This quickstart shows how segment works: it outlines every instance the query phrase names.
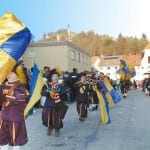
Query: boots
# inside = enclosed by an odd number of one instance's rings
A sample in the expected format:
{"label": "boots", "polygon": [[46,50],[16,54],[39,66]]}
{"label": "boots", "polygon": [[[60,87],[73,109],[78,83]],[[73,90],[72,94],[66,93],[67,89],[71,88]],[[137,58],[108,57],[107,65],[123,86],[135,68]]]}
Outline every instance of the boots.
{"label": "boots", "polygon": [[47,129],[47,135],[51,136],[50,135],[52,134],[53,128],[51,127]]}
{"label": "boots", "polygon": [[83,122],[83,121],[86,119],[80,116],[79,119],[79,120]]}
{"label": "boots", "polygon": [[55,134],[54,135],[55,137],[59,137],[60,135],[60,130],[59,129],[55,129]]}

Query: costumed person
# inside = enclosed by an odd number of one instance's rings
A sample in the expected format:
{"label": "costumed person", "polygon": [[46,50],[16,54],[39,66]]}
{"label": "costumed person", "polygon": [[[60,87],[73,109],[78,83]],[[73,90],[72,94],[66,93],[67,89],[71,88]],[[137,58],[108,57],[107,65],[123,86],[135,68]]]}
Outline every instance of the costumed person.
{"label": "costumed person", "polygon": [[19,150],[21,146],[26,144],[28,140],[27,133],[24,116],[24,110],[26,106],[26,102],[27,98],[29,95],[29,93],[23,84],[21,84],[15,72],[11,72],[7,77],[7,81],[0,85],[0,98],[2,102],[1,118],[0,127],[0,146],[1,150],[8,150],[8,145],[12,146],[12,149],[15,150]]}
{"label": "costumed person", "polygon": [[59,73],[55,70],[57,69],[53,69],[52,71],[51,69],[49,76],[48,74],[48,78],[47,85],[43,87],[41,95],[44,96],[46,96],[46,100],[44,106],[42,114],[42,119],[43,123],[47,128],[48,126],[47,135],[51,135],[53,130],[55,130],[54,135],[55,137],[59,137],[60,135],[60,129],[64,128],[63,127],[63,120],[67,111],[68,107],[68,106],[63,103],[62,100],[61,96],[67,92],[68,91],[63,91],[63,89],[59,83]]}
{"label": "costumed person", "polygon": [[46,66],[44,66],[44,70],[42,70],[43,76],[45,78],[47,78],[49,74],[50,70],[50,67]]}
{"label": "costumed person", "polygon": [[91,106],[92,107],[88,110],[92,111],[96,111],[98,108],[98,99],[96,91],[97,87],[97,83],[98,81],[94,79],[92,80],[90,80],[89,83],[89,103]]}
{"label": "costumed person", "polygon": [[89,102],[90,106],[89,104],[89,109],[87,110],[92,111],[96,111],[98,108],[98,99],[96,91],[98,82],[98,77],[96,77],[96,75],[92,73],[92,75],[87,78],[87,80],[89,87],[88,98],[89,96]]}
{"label": "costumed person", "polygon": [[80,73],[79,78],[79,80],[80,81],[76,82],[75,86],[76,90],[76,95],[77,107],[77,111],[79,116],[79,120],[82,121],[86,120],[84,119],[88,117],[87,116],[88,111],[87,113],[88,101],[88,92],[89,88],[88,90],[88,84],[84,81],[86,81],[86,77],[85,73]]}
{"label": "costumed person", "polygon": [[[97,84],[97,88],[98,90],[97,95],[99,95],[98,98],[99,96],[99,103],[101,110],[101,115],[102,123],[105,125],[110,123],[109,108],[110,110],[109,101],[110,97],[107,96],[108,92],[107,94],[108,90],[106,84],[105,82],[104,84],[104,80],[109,78],[106,76],[101,72],[99,76],[99,83]],[[100,98],[100,95],[98,93],[98,92],[101,93],[102,98],[101,96]],[[109,80],[108,81],[109,83]]]}
{"label": "costumed person", "polygon": [[77,69],[78,68],[73,68],[73,71],[71,72],[69,77],[70,81],[70,90],[71,94],[70,92],[71,96],[70,94],[71,98],[71,102],[74,102],[76,97],[75,84],[78,80],[78,76],[79,76]]}
{"label": "costumed person", "polygon": [[120,86],[121,92],[123,96],[124,99],[126,99],[127,93],[127,86],[126,82],[128,81],[122,80],[120,82]]}

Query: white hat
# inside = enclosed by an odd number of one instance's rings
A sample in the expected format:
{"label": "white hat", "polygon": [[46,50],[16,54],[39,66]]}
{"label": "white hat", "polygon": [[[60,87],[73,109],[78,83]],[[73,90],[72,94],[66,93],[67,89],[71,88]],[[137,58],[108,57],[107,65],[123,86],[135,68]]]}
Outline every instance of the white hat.
{"label": "white hat", "polygon": [[13,72],[11,72],[7,77],[8,82],[11,83],[18,81],[19,79],[15,73]]}

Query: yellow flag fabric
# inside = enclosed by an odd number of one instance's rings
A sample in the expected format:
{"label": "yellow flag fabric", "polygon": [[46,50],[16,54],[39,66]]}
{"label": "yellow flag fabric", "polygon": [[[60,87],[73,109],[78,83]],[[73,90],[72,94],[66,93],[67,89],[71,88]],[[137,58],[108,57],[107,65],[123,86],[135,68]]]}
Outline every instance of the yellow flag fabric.
{"label": "yellow flag fabric", "polygon": [[27,82],[26,79],[23,69],[21,66],[18,66],[16,69],[16,73],[19,79],[20,79],[20,83],[24,84],[25,86]]}
{"label": "yellow flag fabric", "polygon": [[31,85],[31,97],[26,107],[24,112],[24,116],[25,118],[27,117],[30,110],[31,109],[32,109],[35,104],[40,100],[41,96],[41,91],[45,83],[42,76],[37,67],[35,63],[33,70],[32,80],[31,78],[32,81],[31,82],[32,87]]}
{"label": "yellow flag fabric", "polygon": [[28,29],[21,21],[17,19],[13,13],[9,12],[8,11],[5,15],[0,18],[0,84],[5,80],[9,73],[10,73],[17,62],[23,54],[30,42],[32,37],[32,35]]}
{"label": "yellow flag fabric", "polygon": [[100,110],[101,114],[101,120],[103,125],[105,125],[109,123],[110,123],[109,110],[108,104],[105,103],[107,103],[104,99],[102,95],[96,87],[96,91],[99,102],[100,109],[101,111]]}
{"label": "yellow flag fabric", "polygon": [[1,49],[0,50],[0,84],[5,80],[7,76],[11,71],[15,65],[16,63],[16,61],[5,52]]}

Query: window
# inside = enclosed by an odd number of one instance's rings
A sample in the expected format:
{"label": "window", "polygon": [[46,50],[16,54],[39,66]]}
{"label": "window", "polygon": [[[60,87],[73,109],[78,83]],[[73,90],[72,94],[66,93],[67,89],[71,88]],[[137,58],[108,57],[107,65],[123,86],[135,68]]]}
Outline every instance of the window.
{"label": "window", "polygon": [[108,70],[110,70],[110,67],[107,67]]}
{"label": "window", "polygon": [[83,65],[85,62],[85,58],[83,53],[82,58]]}
{"label": "window", "polygon": [[150,56],[148,56],[148,62],[150,65]]}
{"label": "window", "polygon": [[73,60],[75,60],[75,52],[76,51],[72,50],[70,52],[70,58]]}
{"label": "window", "polygon": [[80,53],[76,53],[76,61],[80,62]]}
{"label": "window", "polygon": [[86,64],[88,64],[88,60],[89,62],[88,57],[88,56],[86,56]]}
{"label": "window", "polygon": [[89,65],[90,63],[90,57],[87,56],[88,62]]}
{"label": "window", "polygon": [[35,57],[35,51],[32,49],[30,49],[28,53],[28,57],[32,57],[31,58]]}

